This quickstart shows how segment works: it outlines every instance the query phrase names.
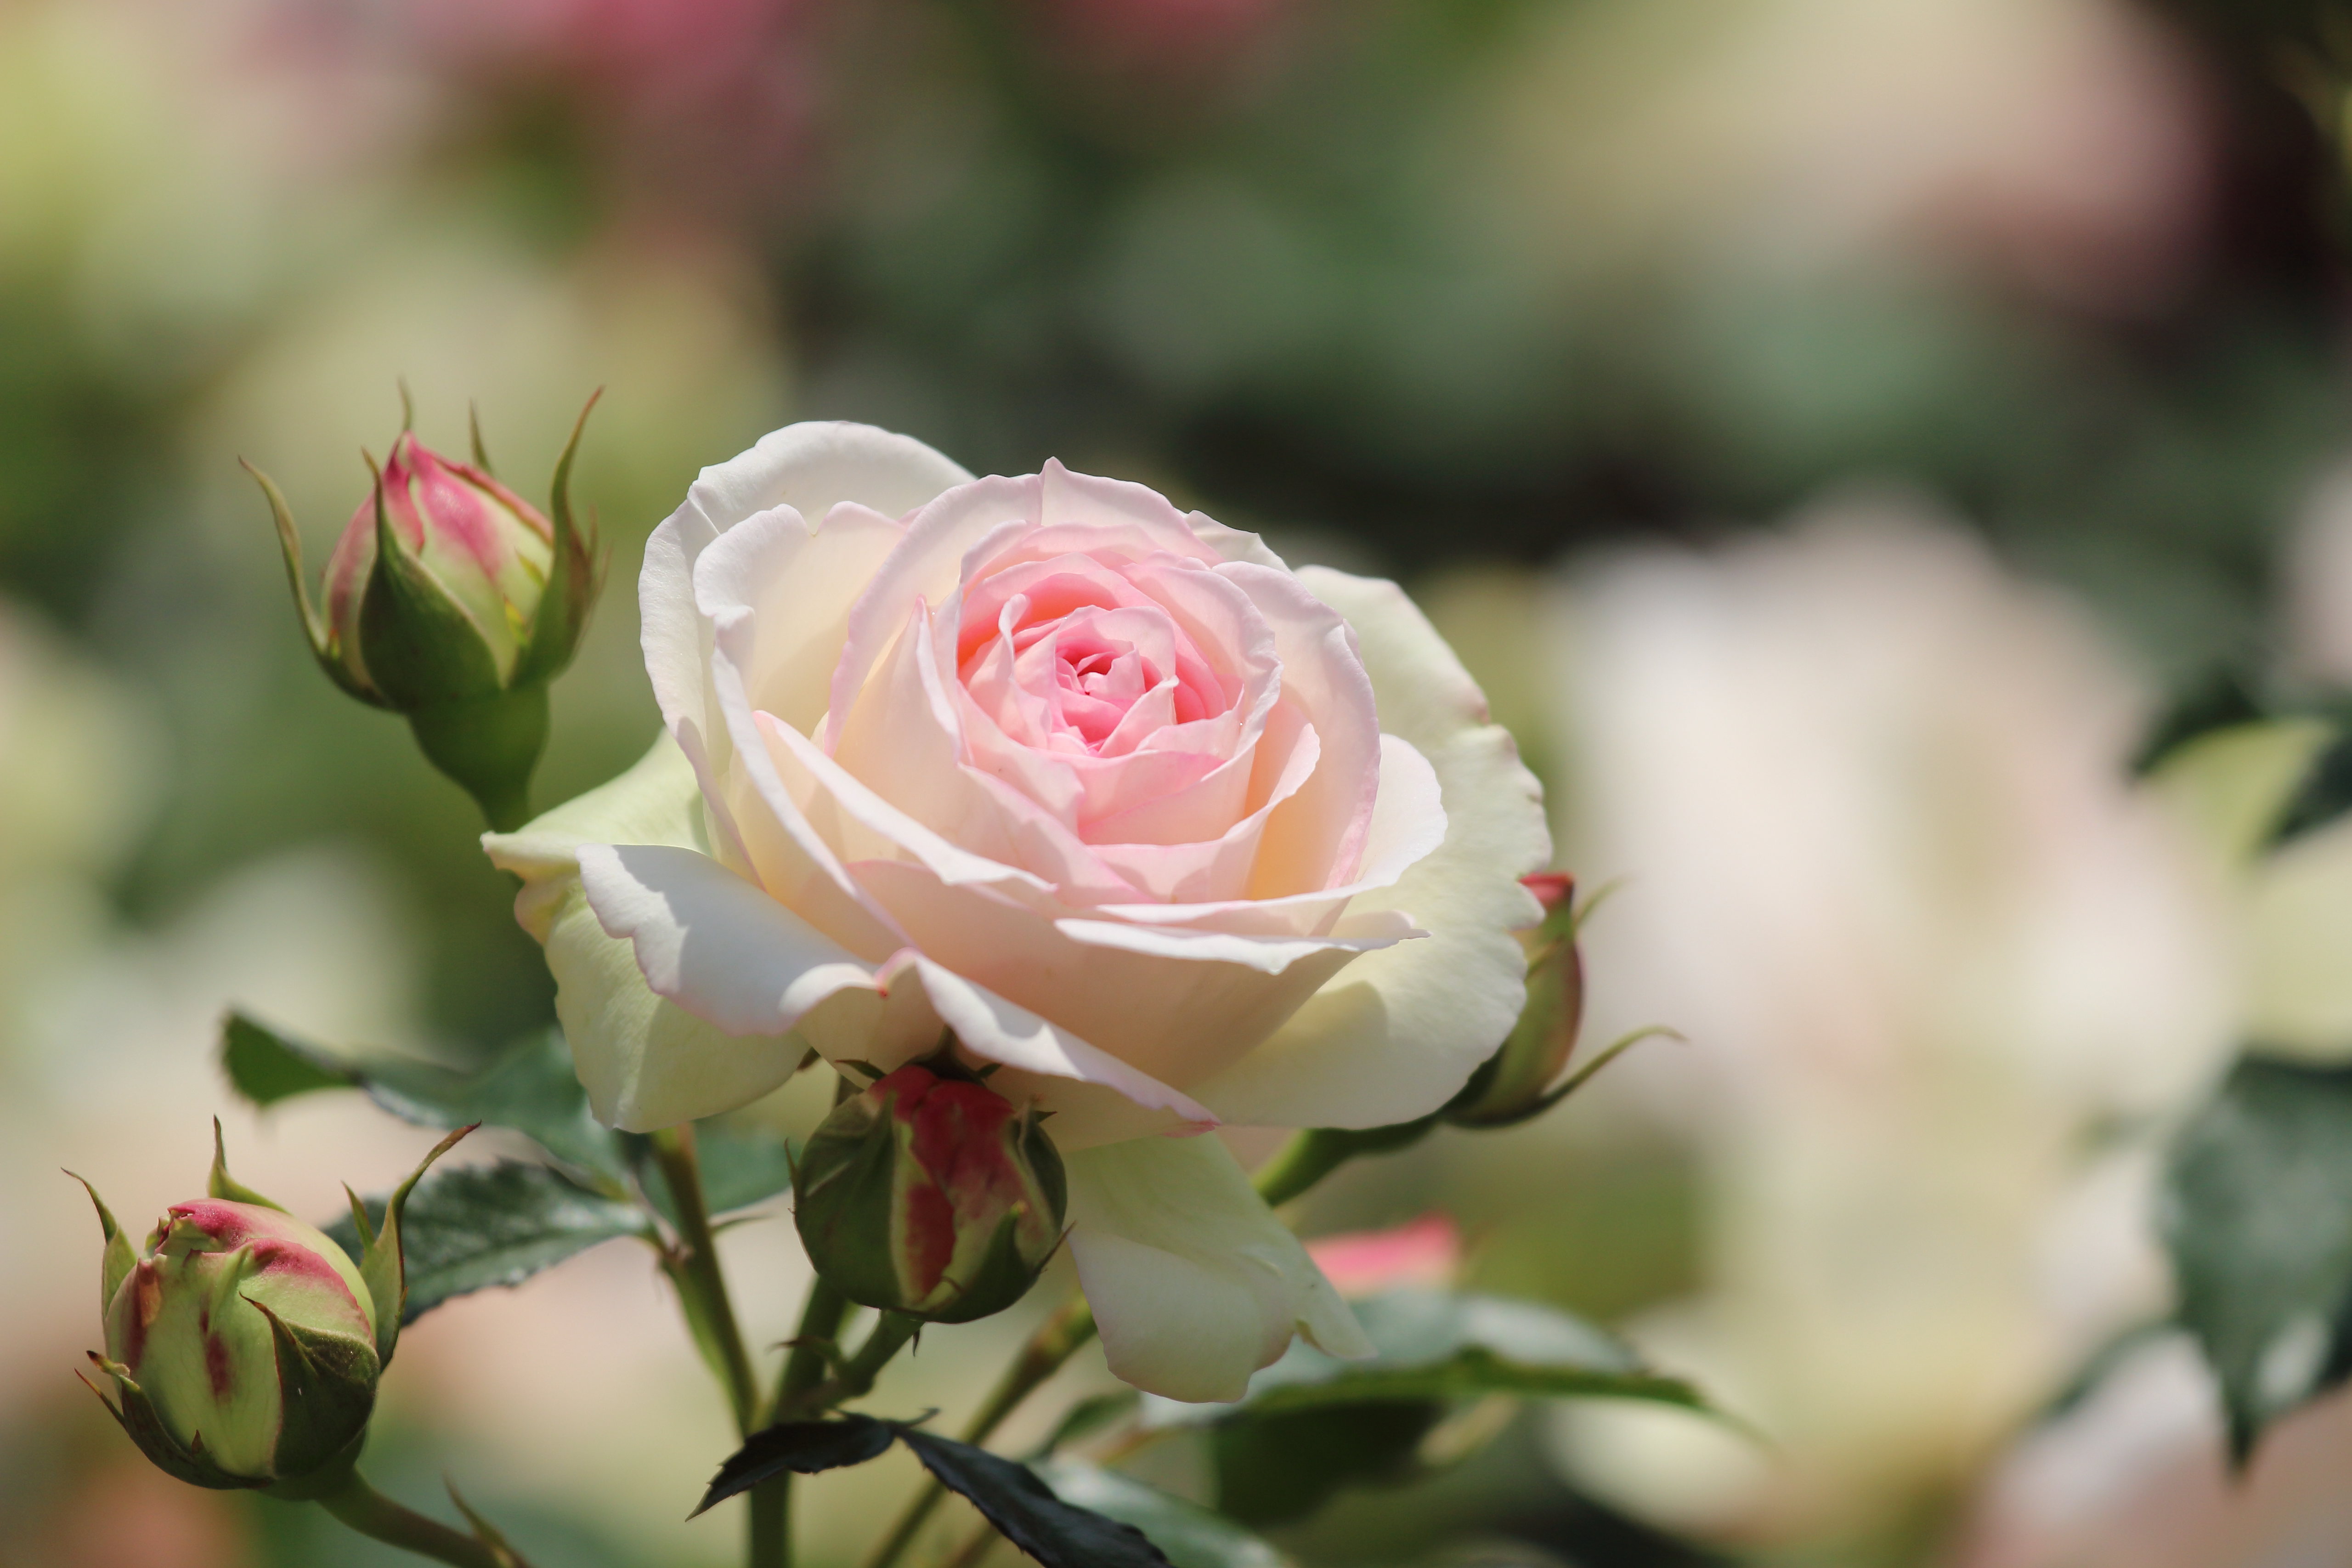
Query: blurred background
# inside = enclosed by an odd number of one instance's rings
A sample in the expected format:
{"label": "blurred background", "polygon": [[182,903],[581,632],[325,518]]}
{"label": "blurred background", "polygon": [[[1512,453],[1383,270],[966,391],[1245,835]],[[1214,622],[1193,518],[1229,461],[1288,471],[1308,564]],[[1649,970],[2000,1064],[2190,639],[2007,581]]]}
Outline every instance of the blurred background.
{"label": "blurred background", "polygon": [[[201,1178],[205,1116],[224,1113],[243,1177],[316,1215],[403,1172],[431,1137],[332,1096],[257,1115],[231,1104],[209,1050],[229,1002],[314,1037],[476,1057],[546,1017],[551,989],[462,797],[415,758],[404,727],[336,695],[302,649],[250,459],[277,477],[320,562],[414,395],[423,438],[461,451],[470,400],[503,477],[536,500],[579,405],[602,384],[577,483],[611,542],[613,588],[556,702],[542,799],[570,795],[634,760],[656,726],[635,647],[639,549],[696,472],[794,417],[865,419],[916,434],[981,473],[1068,465],[1146,481],[1304,560],[1399,577],[1462,649],[1549,789],[1562,865],[1615,891],[1588,929],[1594,1037],[1672,1024],[1556,1116],[1510,1134],[1446,1133],[1318,1193],[1309,1225],[1341,1231],[1454,1214],[1464,1279],[1603,1317],[1772,1436],[1761,1447],[1674,1414],[1587,1405],[1527,1415],[1471,1459],[1410,1483],[1352,1490],[1276,1541],[1310,1564],[2276,1565],[2352,1560],[2352,1404],[2315,1405],[2231,1481],[2206,1374],[2179,1339],[2127,1332],[2168,1307],[2151,1227],[2151,1146],[2253,1037],[2326,1060],[2351,1038],[2352,840],[2312,834],[2258,886],[2224,867],[2189,804],[2133,779],[2132,759],[2175,698],[2249,668],[2352,682],[2352,521],[2343,126],[2352,16],[2310,0],[0,0],[0,1565],[250,1568],[401,1562],[285,1506],[183,1489],[146,1468],[71,1379],[95,1321],[98,1238],[68,1163],[135,1225]],[[621,1247],[440,1310],[406,1339],[375,1447],[384,1485],[433,1507],[444,1466],[548,1568],[730,1562],[732,1528],[678,1526],[728,1433],[646,1258]],[[773,1224],[730,1238],[756,1332],[782,1338],[800,1264]],[[811,1487],[815,1560],[847,1562],[904,1474]],[[942,1334],[925,1374],[977,1383],[1020,1322]]]}

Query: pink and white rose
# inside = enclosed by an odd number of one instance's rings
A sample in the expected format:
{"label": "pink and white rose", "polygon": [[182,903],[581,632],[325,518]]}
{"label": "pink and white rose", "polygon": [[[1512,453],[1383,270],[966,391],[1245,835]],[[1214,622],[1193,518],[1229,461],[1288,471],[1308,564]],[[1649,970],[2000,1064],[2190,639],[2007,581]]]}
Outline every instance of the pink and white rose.
{"label": "pink and white rose", "polygon": [[1394,584],[1286,564],[1259,541],[1136,486],[1066,471],[977,479],[913,439],[851,424],[791,426],[703,475],[648,543],[640,590],[647,664],[668,733],[628,774],[487,846],[525,881],[518,914],[546,946],[580,1073],[602,1118],[640,1131],[732,1109],[781,1084],[807,1048],[889,1069],[930,1051],[948,1029],[970,1057],[1002,1064],[992,1087],[1044,1109],[1069,1173],[1071,1246],[1115,1372],[1178,1399],[1230,1398],[1299,1331],[1337,1354],[1365,1349],[1348,1310],[1216,1139],[1181,1136],[1221,1125],[1370,1127],[1412,1119],[1442,1105],[1510,1030],[1524,1000],[1519,929],[1540,916],[1519,879],[1549,858],[1538,789],[1456,658]]}

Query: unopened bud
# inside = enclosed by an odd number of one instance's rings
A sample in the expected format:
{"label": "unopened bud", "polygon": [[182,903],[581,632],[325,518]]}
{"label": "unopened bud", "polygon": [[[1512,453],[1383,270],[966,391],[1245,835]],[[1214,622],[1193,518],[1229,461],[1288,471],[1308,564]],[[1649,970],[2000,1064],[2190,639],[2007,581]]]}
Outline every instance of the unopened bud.
{"label": "unopened bud", "polygon": [[406,1289],[399,1235],[402,1211],[418,1178],[464,1131],[444,1140],[389,1200],[380,1232],[356,1213],[364,1254],[358,1264],[329,1237],[231,1178],[221,1152],[215,1121],[215,1157],[206,1198],[172,1205],[138,1252],[91,1188],[106,1243],[100,1279],[106,1352],[89,1359],[112,1381],[115,1397],[102,1402],[149,1459],[177,1479],[211,1488],[272,1488],[289,1497],[338,1479],[363,1440],[381,1371],[392,1357]]}
{"label": "unopened bud", "polygon": [[407,715],[428,760],[473,794],[498,827],[517,826],[527,813],[526,788],[547,734],[546,684],[571,661],[598,586],[594,546],[572,526],[567,485],[580,430],[576,427],[555,472],[551,520],[492,477],[477,437],[475,463],[457,462],[429,449],[404,428],[331,554],[325,574],[323,615],[312,607],[291,515],[272,482],[256,471],[274,512],[305,632],[321,667],[343,689],[362,700]]}
{"label": "unopened bud", "polygon": [[1441,1113],[1444,1121],[1462,1127],[1505,1127],[1539,1113],[1550,1104],[1549,1091],[1566,1068],[1578,1043],[1583,1008],[1584,973],[1576,939],[1573,879],[1563,873],[1541,873],[1522,879],[1545,908],[1542,923],[1520,934],[1529,954],[1525,1007],[1510,1036]]}
{"label": "unopened bud", "polygon": [[1066,1179],[1060,1159],[1035,1116],[952,1068],[915,1064],[896,1070],[837,1107],[813,1135],[796,1170],[796,1223],[813,1263],[824,1278],[855,1302],[940,1322],[963,1322],[1002,1310],[1025,1293],[1056,1247],[1066,1205]]}
{"label": "unopened bud", "polygon": [[173,1205],[158,1224],[106,1310],[106,1358],[92,1358],[113,1378],[126,1407],[125,1426],[151,1458],[172,1474],[215,1487],[259,1487],[308,1475],[350,1451],[367,1426],[379,1372],[373,1303],[355,1265],[331,1239],[283,1212],[244,1203],[201,1200]]}

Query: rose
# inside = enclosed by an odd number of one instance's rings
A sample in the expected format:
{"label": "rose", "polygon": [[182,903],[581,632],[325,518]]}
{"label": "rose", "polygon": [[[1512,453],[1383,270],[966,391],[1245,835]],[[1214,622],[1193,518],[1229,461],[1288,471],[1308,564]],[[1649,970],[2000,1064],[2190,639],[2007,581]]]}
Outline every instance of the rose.
{"label": "rose", "polygon": [[1549,859],[1538,788],[1457,660],[1394,584],[1286,565],[1258,541],[1135,486],[1066,472],[976,480],[919,443],[862,426],[795,425],[704,475],[649,542],[640,589],[648,669],[670,732],[632,772],[488,847],[525,882],[518,915],[545,944],[581,1077],[603,1119],[640,1131],[732,1108],[782,1083],[807,1048],[888,1070],[931,1051],[948,1029],[969,1057],[1002,1064],[991,1087],[1043,1110],[1067,1167],[1072,1249],[1115,1372],[1176,1398],[1230,1398],[1301,1329],[1330,1351],[1362,1348],[1345,1308],[1216,1139],[1159,1136],[1232,1124],[1366,1127],[1413,1119],[1444,1104],[1508,1033],[1523,1004],[1525,955],[1512,932],[1540,915],[1518,878]]}

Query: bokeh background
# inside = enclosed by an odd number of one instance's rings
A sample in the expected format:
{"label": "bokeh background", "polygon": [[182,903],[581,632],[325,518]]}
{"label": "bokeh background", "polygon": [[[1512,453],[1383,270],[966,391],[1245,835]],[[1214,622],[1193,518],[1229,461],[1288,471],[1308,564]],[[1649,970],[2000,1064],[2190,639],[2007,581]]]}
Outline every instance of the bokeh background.
{"label": "bokeh background", "polygon": [[[468,1058],[543,1019],[551,988],[461,796],[417,761],[403,727],[335,695],[304,653],[248,458],[278,477],[320,561],[413,392],[423,437],[461,450],[469,401],[509,480],[537,495],[574,413],[602,385],[578,479],[611,544],[614,588],[556,701],[547,800],[617,772],[654,733],[631,591],[643,540],[695,474],[793,417],[862,418],[917,434],[982,473],[1068,465],[1144,480],[1304,560],[1398,576],[1456,642],[1549,788],[1562,865],[1615,891],[1588,928],[1594,1035],[1673,1025],[1546,1122],[1507,1134],[1453,1134],[1331,1183],[1307,1216],[1321,1231],[1455,1215],[1463,1279],[1608,1319],[1771,1436],[1760,1446],[1673,1414],[1587,1405],[1523,1416],[1467,1461],[1339,1500],[1275,1539],[1304,1564],[2315,1567],[2352,1560],[2352,1405],[2313,1406],[2230,1480],[2206,1374],[2160,1319],[2170,1289],[2150,1236],[2152,1145],[2251,1037],[2326,1057],[2351,1038],[2352,840],[2313,834],[2257,883],[2231,872],[2191,803],[2132,775],[2148,729],[2175,700],[2231,671],[2352,683],[2352,495],[2342,125],[2352,24],[2318,0],[0,0],[0,1563],[12,1568],[266,1568],[402,1562],[287,1506],[187,1490],[144,1468],[71,1377],[95,1327],[96,1232],[68,1163],[135,1217],[186,1194],[221,1112],[247,1180],[320,1215],[404,1170],[430,1137],[331,1096],[256,1115],[231,1103],[209,1051],[230,1002],[315,1037]],[[436,1313],[405,1339],[374,1450],[384,1485],[429,1507],[447,1469],[548,1568],[730,1562],[732,1526],[678,1524],[728,1434],[647,1258],[622,1246]],[[887,1466],[808,1488],[815,1560],[848,1562],[907,1476]],[[729,1237],[755,1335],[781,1339],[803,1268],[772,1220]],[[920,1375],[967,1396],[1023,1326],[1013,1320],[927,1338]]]}

